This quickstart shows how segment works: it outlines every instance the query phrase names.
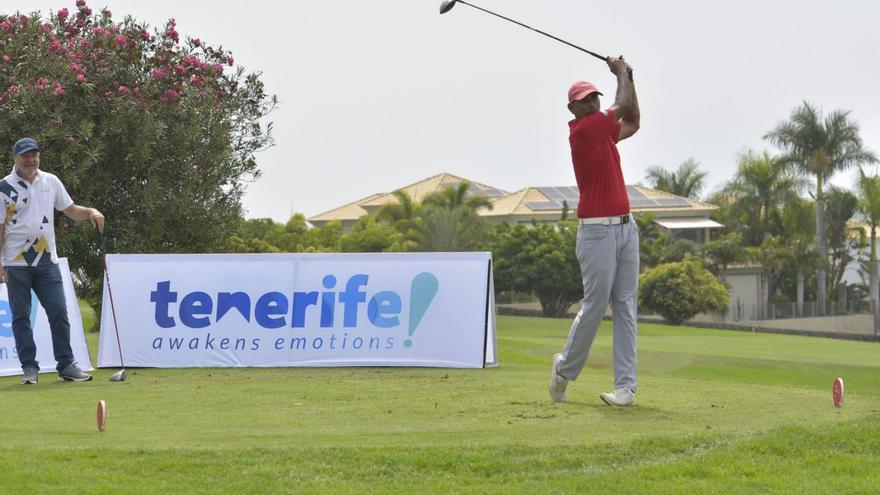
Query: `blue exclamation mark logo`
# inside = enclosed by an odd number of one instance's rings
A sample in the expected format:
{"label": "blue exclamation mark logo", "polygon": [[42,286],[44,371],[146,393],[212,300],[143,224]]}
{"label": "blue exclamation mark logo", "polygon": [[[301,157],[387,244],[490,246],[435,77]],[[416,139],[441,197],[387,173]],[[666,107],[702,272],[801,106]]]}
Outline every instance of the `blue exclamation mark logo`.
{"label": "blue exclamation mark logo", "polygon": [[[426,271],[415,276],[411,284],[408,335],[411,337],[419,325],[425,313],[430,306],[439,288],[439,283],[435,275]],[[405,347],[411,347],[413,342],[409,339],[404,340]]]}

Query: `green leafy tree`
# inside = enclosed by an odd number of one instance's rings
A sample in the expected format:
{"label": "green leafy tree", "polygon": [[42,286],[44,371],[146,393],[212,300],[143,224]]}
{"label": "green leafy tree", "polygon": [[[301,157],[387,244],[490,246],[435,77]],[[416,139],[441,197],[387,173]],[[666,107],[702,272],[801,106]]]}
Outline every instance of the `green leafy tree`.
{"label": "green leafy tree", "polygon": [[522,293],[533,293],[539,298],[544,316],[564,316],[569,308],[584,296],[581,274],[575,251],[577,224],[573,222],[565,222],[556,226],[549,224],[536,224],[531,227],[520,224],[513,226],[504,223],[496,227],[487,246],[493,254],[496,291],[514,291]]}
{"label": "green leafy tree", "polygon": [[782,215],[783,229],[781,235],[789,249],[787,258],[779,278],[779,287],[797,303],[796,310],[798,315],[803,315],[804,301],[808,294],[811,300],[815,300],[815,284],[806,285],[815,277],[816,268],[818,264],[818,256],[815,244],[815,203],[809,199],[799,198],[789,198],[783,207]]}
{"label": "green leafy tree", "polygon": [[285,224],[282,232],[278,234],[278,245],[284,252],[300,252],[305,250],[308,239],[308,232],[310,228],[305,216],[301,213],[295,213]]}
{"label": "green leafy tree", "polygon": [[788,120],[781,123],[763,137],[784,150],[785,154],[780,158],[783,162],[797,167],[800,171],[816,177],[816,241],[818,254],[820,261],[817,271],[817,296],[820,315],[824,314],[825,308],[828,260],[826,247],[825,208],[824,185],[838,171],[863,164],[877,162],[876,155],[864,148],[859,132],[858,125],[850,119],[848,111],[834,111],[823,119],[820,111],[805,101],[802,106],[794,110]]}
{"label": "green leafy tree", "polygon": [[472,251],[483,243],[483,238],[486,233],[486,224],[479,218],[477,211],[482,208],[492,209],[492,202],[484,196],[470,194],[471,184],[465,180],[455,185],[448,185],[441,190],[430,194],[423,199],[418,209],[415,228],[415,249],[421,251]]}
{"label": "green leafy tree", "polygon": [[841,285],[846,268],[851,262],[855,260],[854,253],[858,251],[861,243],[860,233],[861,229],[852,227],[850,223],[858,211],[859,200],[852,192],[832,186],[826,196],[826,215],[827,221],[826,242],[829,249],[828,259],[830,268],[828,293],[838,298]]}
{"label": "green leafy tree", "polygon": [[728,233],[708,242],[701,247],[701,251],[717,272],[722,283],[727,284],[727,272],[730,265],[736,263],[748,260],[748,254],[743,244],[741,235],[737,233]]}
{"label": "green leafy tree", "polygon": [[681,262],[687,257],[697,254],[699,249],[695,242],[691,240],[667,236],[660,250],[660,263]]}
{"label": "green leafy tree", "polygon": [[397,245],[400,235],[394,228],[379,222],[374,216],[368,215],[364,215],[355,224],[349,232],[340,239],[339,245],[342,252],[381,252],[391,250],[392,246]]}
{"label": "green leafy tree", "polygon": [[870,228],[868,272],[869,299],[877,310],[878,303],[878,281],[877,248],[876,244],[877,228],[880,223],[880,175],[868,176],[860,166],[857,187],[859,202],[859,213],[863,220],[867,222]]}
{"label": "green leafy tree", "polygon": [[660,263],[664,255],[664,248],[668,240],[668,236],[654,221],[656,217],[650,213],[642,213],[633,215],[639,229],[639,239],[640,269],[644,269],[655,266]]}
{"label": "green leafy tree", "polygon": [[677,238],[658,226],[654,221],[655,217],[652,213],[644,213],[634,216],[639,230],[639,239],[640,269],[645,269],[663,263],[682,261],[686,256],[696,254],[699,250],[695,242],[688,239]]}
{"label": "green leafy tree", "polygon": [[244,238],[234,235],[230,238],[229,247],[229,252],[236,253],[278,253],[282,251],[279,248],[262,239],[256,238]]}
{"label": "green leafy tree", "polygon": [[763,308],[763,318],[767,320],[770,316],[770,307],[772,303],[772,297],[776,292],[776,286],[778,277],[788,255],[788,249],[783,243],[781,238],[767,234],[759,247],[749,248],[750,256],[761,265],[763,274],[761,288],[761,297]]}
{"label": "green leafy tree", "polygon": [[803,315],[803,309],[805,297],[805,288],[806,274],[818,264],[818,257],[814,244],[810,238],[803,236],[795,236],[787,241],[788,252],[785,268],[795,273],[796,303],[797,315]]}
{"label": "green leafy tree", "polygon": [[389,249],[393,251],[412,251],[417,250],[419,235],[419,228],[418,218],[420,211],[420,204],[416,202],[404,190],[397,190],[392,193],[398,201],[381,206],[376,215],[377,219],[381,222],[391,226],[400,233],[395,244]]}
{"label": "green leafy tree", "polygon": [[698,199],[700,194],[705,186],[705,179],[709,173],[699,170],[699,164],[691,157],[680,164],[676,170],[671,172],[660,166],[655,165],[648,168],[646,178],[651,187],[663,191],[680,196],[694,199]]}
{"label": "green leafy tree", "polygon": [[782,235],[788,238],[802,238],[815,240],[815,202],[811,200],[797,197],[799,198],[789,198],[784,205],[782,217],[783,226]]}
{"label": "green leafy tree", "polygon": [[304,252],[340,252],[342,239],[344,235],[342,224],[336,219],[318,227],[313,228],[308,231]]}
{"label": "green leafy tree", "polygon": [[[42,144],[42,168],[61,177],[75,202],[95,206],[107,216],[106,250],[120,252],[213,252],[227,249],[240,219],[243,183],[259,176],[255,153],[271,144],[271,125],[264,120],[276,101],[265,93],[258,74],[246,74],[229,52],[194,39],[180,40],[173,19],[157,31],[129,17],[117,22],[106,8],[95,13],[83,0],[78,0],[73,11],[63,8],[44,17],[41,13],[0,15],[0,155],[9,164],[11,143],[23,135],[33,136]],[[66,219],[57,225],[59,251],[73,254],[70,262],[88,297],[98,298],[102,270],[97,237],[90,229],[65,229]]]}
{"label": "green leafy tree", "polygon": [[782,224],[783,208],[786,203],[798,198],[797,194],[806,186],[804,179],[766,152],[759,154],[751,150],[739,155],[736,176],[723,188],[730,198],[734,216],[741,227],[746,245],[759,245],[767,234],[779,235],[783,233]]}
{"label": "green leafy tree", "polygon": [[727,288],[698,261],[691,257],[683,261],[659,265],[646,271],[641,277],[639,291],[639,305],[660,314],[669,324],[677,325],[703,312],[726,310],[729,303]]}

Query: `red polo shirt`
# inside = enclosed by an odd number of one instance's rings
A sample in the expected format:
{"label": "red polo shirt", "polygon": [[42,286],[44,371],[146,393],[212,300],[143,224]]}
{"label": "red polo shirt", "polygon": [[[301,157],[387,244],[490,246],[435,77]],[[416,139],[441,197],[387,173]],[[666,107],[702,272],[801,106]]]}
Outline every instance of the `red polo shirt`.
{"label": "red polo shirt", "polygon": [[578,212],[578,218],[604,217],[624,215],[630,212],[628,197],[620,164],[620,159],[616,143],[622,127],[612,109],[601,112],[570,121],[570,143],[574,170],[580,193]]}

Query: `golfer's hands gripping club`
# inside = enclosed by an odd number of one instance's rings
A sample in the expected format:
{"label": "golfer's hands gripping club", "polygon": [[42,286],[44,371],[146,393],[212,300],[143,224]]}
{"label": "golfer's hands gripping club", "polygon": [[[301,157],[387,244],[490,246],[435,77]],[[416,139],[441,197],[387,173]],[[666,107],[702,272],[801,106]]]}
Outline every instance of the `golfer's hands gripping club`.
{"label": "golfer's hands gripping club", "polygon": [[612,73],[617,76],[625,71],[628,75],[630,81],[633,81],[633,69],[627,64],[622,55],[616,58],[612,57],[607,57],[606,61]]}

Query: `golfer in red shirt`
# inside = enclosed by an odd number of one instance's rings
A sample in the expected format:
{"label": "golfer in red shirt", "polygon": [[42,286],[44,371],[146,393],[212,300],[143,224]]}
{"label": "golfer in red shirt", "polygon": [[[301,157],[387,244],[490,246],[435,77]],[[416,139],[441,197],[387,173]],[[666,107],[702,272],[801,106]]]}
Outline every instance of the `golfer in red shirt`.
{"label": "golfer in red shirt", "polygon": [[575,117],[569,124],[573,166],[580,193],[578,208],[579,226],[576,251],[582,273],[584,296],[581,308],[573,322],[567,342],[562,352],[553,357],[549,393],[554,401],[565,401],[568,382],[576,380],[584,366],[600,323],[610,302],[613,308],[613,356],[615,391],[599,396],[609,405],[626,406],[634,404],[636,387],[636,321],[639,268],[639,242],[638,229],[632,217],[616,144],[636,133],[639,128],[639,109],[630,69],[623,57],[607,59],[608,66],[617,79],[617,92],[613,106],[601,112],[599,97],[603,94],[591,83],[579,80],[570,87],[568,107]]}

